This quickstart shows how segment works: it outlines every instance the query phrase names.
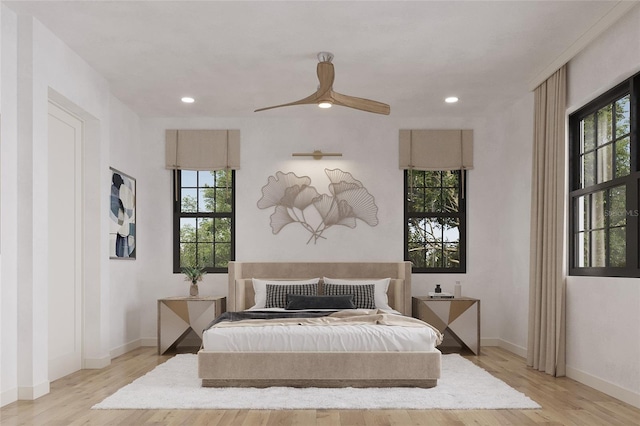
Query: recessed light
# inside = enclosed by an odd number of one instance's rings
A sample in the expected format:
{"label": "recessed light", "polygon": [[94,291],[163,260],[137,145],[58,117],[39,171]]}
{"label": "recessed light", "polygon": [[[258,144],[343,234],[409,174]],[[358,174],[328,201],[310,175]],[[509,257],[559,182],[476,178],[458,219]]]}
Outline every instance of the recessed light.
{"label": "recessed light", "polygon": [[454,103],[458,102],[459,98],[454,96],[450,96],[450,97],[445,98],[445,102],[448,103]]}
{"label": "recessed light", "polygon": [[181,100],[184,103],[194,103],[195,101],[196,100],[192,97],[182,97]]}

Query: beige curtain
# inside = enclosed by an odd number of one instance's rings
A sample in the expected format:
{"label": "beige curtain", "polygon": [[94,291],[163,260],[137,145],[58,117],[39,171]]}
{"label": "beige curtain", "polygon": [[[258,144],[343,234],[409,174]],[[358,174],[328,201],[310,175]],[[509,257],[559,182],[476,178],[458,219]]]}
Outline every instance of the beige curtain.
{"label": "beige curtain", "polygon": [[423,170],[432,171],[473,169],[473,130],[445,130],[429,129],[407,130],[402,129],[399,135],[399,168],[407,170]]}
{"label": "beige curtain", "polygon": [[528,345],[527,354],[527,364],[538,370],[557,376],[565,376],[565,289],[566,283],[564,247],[565,229],[565,158],[566,64],[535,90],[534,144],[533,153],[531,222],[530,283]]}

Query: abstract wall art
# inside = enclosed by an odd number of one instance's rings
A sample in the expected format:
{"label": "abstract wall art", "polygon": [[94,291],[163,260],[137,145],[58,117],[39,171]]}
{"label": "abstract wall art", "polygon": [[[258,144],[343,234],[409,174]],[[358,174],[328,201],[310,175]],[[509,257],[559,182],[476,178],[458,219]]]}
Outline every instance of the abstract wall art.
{"label": "abstract wall art", "polygon": [[262,197],[257,203],[258,208],[265,209],[273,207],[274,211],[270,218],[270,222],[273,234],[278,234],[286,225],[297,224],[303,227],[310,234],[307,244],[312,241],[316,244],[319,239],[326,239],[325,232],[334,225],[340,225],[355,229],[358,219],[371,226],[376,226],[378,222],[377,214],[378,208],[373,197],[364,186],[349,173],[338,169],[324,169],[329,179],[329,194],[320,194],[311,184],[311,180],[308,176],[299,177],[292,172],[286,173],[279,171],[274,176],[270,176],[267,183],[262,189]]}
{"label": "abstract wall art", "polygon": [[111,175],[110,206],[109,252],[112,259],[135,259],[136,255],[136,180],[130,176],[110,167]]}

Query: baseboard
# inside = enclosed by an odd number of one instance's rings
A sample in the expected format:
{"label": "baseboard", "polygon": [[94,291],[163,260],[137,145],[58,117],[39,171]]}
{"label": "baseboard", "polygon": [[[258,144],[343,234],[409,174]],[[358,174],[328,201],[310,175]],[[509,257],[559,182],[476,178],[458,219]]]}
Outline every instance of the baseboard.
{"label": "baseboard", "polygon": [[144,338],[140,339],[140,346],[146,346],[144,347],[151,346],[157,346],[157,338]]}
{"label": "baseboard", "polygon": [[517,345],[507,341],[500,339],[498,345],[496,345],[504,349],[521,357],[526,358],[527,356],[527,348],[520,346]]}
{"label": "baseboard", "polygon": [[18,400],[18,389],[14,388],[0,393],[0,407],[10,404]]}
{"label": "baseboard", "polygon": [[46,381],[31,387],[18,387],[18,399],[23,400],[34,400],[40,397],[49,393],[50,389],[50,381]]}
{"label": "baseboard", "polygon": [[581,383],[622,401],[635,407],[640,409],[640,394],[634,392],[594,376],[590,374],[568,366],[566,368],[566,376]]}
{"label": "baseboard", "polygon": [[499,346],[500,339],[490,338],[481,338],[480,345],[483,346]]}
{"label": "baseboard", "polygon": [[99,358],[85,358],[83,361],[83,369],[101,369],[106,367],[110,365],[111,361],[111,357],[109,356]]}
{"label": "baseboard", "polygon": [[[640,394],[634,392],[574,368],[566,366],[566,376],[605,394],[638,408],[640,408]],[[522,357],[526,358],[527,354],[527,349],[501,339],[482,339],[482,346],[497,346],[502,348]]]}
{"label": "baseboard", "polygon": [[141,343],[141,338],[136,340],[128,343],[119,347],[115,348],[110,351],[110,355],[111,359],[115,358],[128,352],[138,348],[138,347],[143,346]]}

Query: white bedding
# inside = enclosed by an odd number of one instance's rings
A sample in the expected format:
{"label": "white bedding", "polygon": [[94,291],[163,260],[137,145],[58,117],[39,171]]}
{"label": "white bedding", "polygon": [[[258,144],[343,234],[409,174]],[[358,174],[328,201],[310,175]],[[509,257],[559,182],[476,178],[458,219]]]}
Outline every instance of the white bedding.
{"label": "white bedding", "polygon": [[283,326],[274,326],[216,327],[206,330],[203,335],[203,348],[207,351],[251,351],[258,352],[281,351],[333,351],[337,352],[352,351],[435,351],[438,337],[436,333],[428,327],[411,327],[364,324],[356,325],[325,326],[309,325]]}

